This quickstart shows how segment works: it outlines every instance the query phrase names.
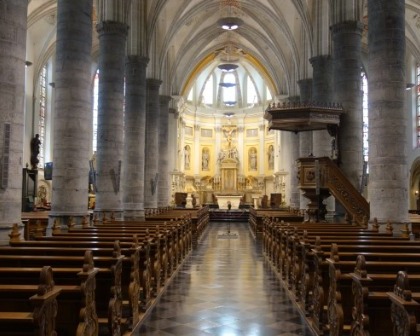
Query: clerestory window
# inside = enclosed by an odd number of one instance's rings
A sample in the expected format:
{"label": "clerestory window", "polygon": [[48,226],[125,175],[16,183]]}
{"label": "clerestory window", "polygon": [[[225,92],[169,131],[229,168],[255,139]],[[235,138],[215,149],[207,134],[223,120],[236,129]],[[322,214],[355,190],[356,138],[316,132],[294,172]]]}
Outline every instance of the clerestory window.
{"label": "clerestory window", "polygon": [[38,165],[40,168],[44,168],[45,156],[45,152],[44,148],[46,136],[46,125],[47,103],[47,65],[44,65],[41,71],[39,79],[39,86],[40,90],[39,95],[39,103],[38,126],[38,131],[40,143],[41,143],[38,157],[39,161]]}

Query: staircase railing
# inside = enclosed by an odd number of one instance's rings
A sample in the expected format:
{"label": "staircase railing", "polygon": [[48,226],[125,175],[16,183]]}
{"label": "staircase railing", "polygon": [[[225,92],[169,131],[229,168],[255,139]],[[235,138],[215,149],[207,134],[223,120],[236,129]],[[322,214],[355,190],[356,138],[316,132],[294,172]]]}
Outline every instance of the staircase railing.
{"label": "staircase railing", "polygon": [[350,182],[335,163],[330,159],[324,156],[323,158],[319,158],[321,165],[325,165],[325,169],[324,173],[326,174],[324,181],[331,194],[341,203],[348,213],[350,213],[355,221],[359,224],[363,224],[365,220],[369,220],[370,216],[370,205],[360,193]]}

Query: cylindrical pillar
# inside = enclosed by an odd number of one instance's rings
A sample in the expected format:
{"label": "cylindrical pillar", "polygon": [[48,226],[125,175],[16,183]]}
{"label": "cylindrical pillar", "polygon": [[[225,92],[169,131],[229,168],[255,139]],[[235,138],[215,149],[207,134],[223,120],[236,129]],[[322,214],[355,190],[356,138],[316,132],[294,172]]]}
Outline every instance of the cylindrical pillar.
{"label": "cylindrical pillar", "polygon": [[52,205],[50,219],[61,218],[64,222],[69,215],[75,218],[80,217],[77,221],[81,221],[81,216],[87,216],[88,183],[90,147],[92,124],[91,52],[92,44],[92,24],[91,20],[92,6],[92,0],[77,0],[73,1],[59,0],[57,12],[57,31],[56,54],[55,89],[54,129],[53,146],[53,160],[54,164],[53,173]]}
{"label": "cylindrical pillar", "polygon": [[404,107],[406,82],[405,73],[405,0],[389,0],[385,1],[371,0],[368,3],[368,11],[373,14],[369,16],[369,66],[368,81],[369,89],[368,93],[369,101],[369,184],[370,212],[371,220],[375,217],[381,222],[389,220],[393,223],[402,223],[408,221],[408,198],[407,137],[407,112]]}
{"label": "cylindrical pillar", "polygon": [[363,94],[361,88],[361,40],[363,24],[358,21],[346,21],[332,25],[333,53],[333,70],[335,94],[335,101],[342,104],[345,112],[341,116],[338,143],[340,166],[346,176],[355,188],[359,189],[363,166],[363,156],[362,129],[363,125],[362,114],[362,102]]}
{"label": "cylindrical pillar", "polygon": [[0,143],[1,163],[0,205],[0,240],[4,241],[8,239],[7,234],[12,224],[21,222],[22,178],[23,145],[24,129],[25,72],[27,14],[28,0],[4,0],[0,10],[0,30],[2,34],[0,41],[0,93]]}
{"label": "cylindrical pillar", "polygon": [[290,207],[294,209],[300,209],[300,192],[298,188],[297,171],[297,166],[296,161],[299,157],[299,135],[295,133],[290,133],[290,169],[291,173],[290,180]]}
{"label": "cylindrical pillar", "polygon": [[97,186],[95,211],[100,212],[113,212],[115,216],[121,216],[122,211],[121,182],[122,163],[123,153],[123,116],[125,60],[126,40],[128,27],[125,23],[110,21],[105,21],[97,24],[97,29],[99,36],[99,77],[98,100],[97,165]]}
{"label": "cylindrical pillar", "polygon": [[169,168],[169,142],[168,134],[169,118],[169,104],[172,98],[169,96],[160,96],[160,107],[159,130],[159,154],[158,163],[159,171],[158,198],[158,207],[164,207],[169,206],[170,200],[170,191]]}
{"label": "cylindrical pillar", "polygon": [[140,220],[144,220],[144,187],[145,135],[146,107],[146,70],[148,62],[148,58],[139,56],[128,56],[126,60],[126,82],[124,134],[124,160],[122,181],[123,191],[123,201],[124,219]]}
{"label": "cylindrical pillar", "polygon": [[163,81],[155,79],[149,78],[146,81],[147,94],[146,95],[146,125],[145,164],[145,187],[144,191],[145,203],[145,208],[157,208],[158,204],[157,201],[158,197],[158,182],[160,178],[158,165],[159,159],[159,112],[160,108],[159,95],[159,88]]}
{"label": "cylindrical pillar", "polygon": [[[299,132],[299,143],[298,156],[296,159],[300,157],[307,157],[311,155],[313,150],[312,147],[312,131],[305,132]],[[300,92],[300,101],[303,102],[311,101],[312,97],[312,78],[303,79],[298,81]],[[307,209],[308,199],[304,197],[302,193],[299,191],[300,198],[299,205],[300,209]],[[297,166],[295,165],[293,174],[297,177]],[[296,179],[296,190],[298,181]]]}
{"label": "cylindrical pillar", "polygon": [[[330,55],[319,55],[310,59],[313,69],[312,94],[312,100],[316,103],[329,103],[333,101],[333,74],[332,67],[333,63]],[[331,143],[332,139],[327,130],[318,130],[313,132],[313,155],[317,157],[331,157]]]}

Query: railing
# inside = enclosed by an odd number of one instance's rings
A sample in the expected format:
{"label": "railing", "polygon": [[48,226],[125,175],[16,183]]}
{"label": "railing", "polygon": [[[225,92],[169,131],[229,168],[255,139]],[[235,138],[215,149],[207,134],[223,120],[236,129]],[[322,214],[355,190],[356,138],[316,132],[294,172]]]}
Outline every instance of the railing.
{"label": "railing", "polygon": [[320,162],[325,163],[326,168],[326,187],[330,190],[331,194],[335,197],[352,216],[355,221],[359,224],[363,224],[367,220],[369,220],[370,214],[370,208],[369,204],[363,196],[359,192],[349,181],[336,164],[330,158],[321,158]]}
{"label": "railing", "polygon": [[[327,157],[313,157],[298,159],[305,168],[304,172],[305,176],[301,182],[300,187],[304,190],[310,190],[316,188],[314,176],[315,176],[315,161],[319,160],[320,188],[322,189],[326,189],[339,201],[349,214],[353,217],[353,221],[360,225],[365,224],[370,217],[370,208],[369,204],[366,200],[354,186],[350,182],[335,163]],[[308,174],[311,178],[309,184],[308,180]],[[312,173],[312,177],[308,172]]]}

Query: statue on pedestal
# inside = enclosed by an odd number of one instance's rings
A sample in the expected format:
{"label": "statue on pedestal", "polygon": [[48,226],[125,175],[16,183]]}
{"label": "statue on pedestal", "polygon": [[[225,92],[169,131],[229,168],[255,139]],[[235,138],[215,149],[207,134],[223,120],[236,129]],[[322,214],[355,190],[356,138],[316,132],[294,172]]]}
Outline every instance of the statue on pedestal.
{"label": "statue on pedestal", "polygon": [[31,150],[31,156],[30,160],[33,171],[34,170],[38,168],[39,161],[38,156],[40,152],[40,150],[41,142],[39,138],[39,134],[36,134],[34,138],[32,139],[30,144]]}

